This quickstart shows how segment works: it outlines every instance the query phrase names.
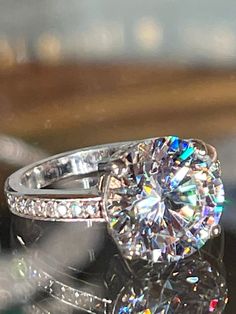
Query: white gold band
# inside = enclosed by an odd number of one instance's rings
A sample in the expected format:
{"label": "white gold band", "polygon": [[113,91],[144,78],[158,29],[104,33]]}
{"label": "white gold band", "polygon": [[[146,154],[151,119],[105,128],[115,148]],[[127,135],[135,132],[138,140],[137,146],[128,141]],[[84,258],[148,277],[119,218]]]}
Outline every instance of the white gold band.
{"label": "white gold band", "polygon": [[[101,194],[99,190],[99,182],[101,175],[99,168],[99,162],[106,160],[120,147],[132,143],[118,143],[81,149],[57,155],[23,168],[10,176],[5,185],[5,190],[8,204],[12,213],[22,217],[41,220],[57,220],[64,221],[73,220],[78,221],[83,220],[104,221],[101,206]],[[80,187],[67,189],[51,188],[47,187],[51,185],[67,179],[73,179],[75,182],[80,180]],[[90,175],[95,178],[89,180]]]}

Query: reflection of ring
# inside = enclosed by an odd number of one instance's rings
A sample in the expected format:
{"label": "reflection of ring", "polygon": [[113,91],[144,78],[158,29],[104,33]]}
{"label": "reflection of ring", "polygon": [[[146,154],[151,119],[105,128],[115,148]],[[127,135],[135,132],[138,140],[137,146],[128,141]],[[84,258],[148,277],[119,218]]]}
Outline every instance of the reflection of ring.
{"label": "reflection of ring", "polygon": [[[110,232],[120,248],[124,256],[130,259],[135,258],[140,258],[154,261],[175,260],[193,253],[205,243],[212,235],[216,235],[219,231],[218,225],[222,211],[222,204],[224,200],[224,193],[215,149],[199,140],[182,140],[173,136],[168,137],[113,144],[89,148],[75,151],[56,156],[22,169],[11,176],[6,183],[6,191],[10,208],[13,213],[28,218],[48,220],[78,220],[107,221]],[[44,189],[48,186],[58,184],[61,179],[72,179],[73,184],[80,184],[80,189]]]}
{"label": "reflection of ring", "polygon": [[[125,267],[119,257],[115,256],[111,259],[107,272],[104,278],[107,291],[104,291],[106,298],[97,297],[92,293],[88,293],[83,290],[84,286],[82,281],[78,281],[78,285],[83,285],[80,289],[76,288],[57,280],[53,276],[42,270],[38,263],[22,258],[18,258],[18,268],[15,269],[15,274],[19,273],[21,279],[28,281],[34,286],[38,286],[39,291],[45,292],[54,299],[68,307],[64,312],[68,313],[69,308],[73,307],[91,314],[106,313],[120,314],[133,313],[152,313],[156,312],[161,313],[194,313],[198,311],[202,313],[216,312],[221,314],[227,302],[227,291],[225,279],[223,275],[223,268],[222,261],[217,261],[214,257],[203,251],[202,254],[195,254],[193,259],[188,258],[172,264],[170,268],[159,277],[155,272],[153,274],[148,271],[138,276],[132,276]],[[140,262],[138,271],[143,272],[143,264]]]}
{"label": "reflection of ring", "polygon": [[[84,311],[88,313],[94,313],[93,310],[95,310],[100,313],[106,313],[106,309],[111,303],[111,301],[104,298],[101,298],[93,294],[74,287],[64,283],[56,279],[46,271],[45,271],[36,264],[35,264],[33,260],[28,260],[24,258],[17,258],[16,263],[17,267],[15,271],[21,272],[21,274],[25,280],[29,282],[33,287],[37,287],[38,291],[46,292],[53,298],[73,307]],[[89,288],[89,283],[82,281],[77,280],[79,285]],[[94,289],[93,285],[90,286]]]}
{"label": "reflection of ring", "polygon": [[[218,313],[222,313],[227,303],[227,289],[225,279],[222,273],[222,263],[217,263],[215,259],[206,255],[204,257],[199,254],[195,254],[193,258],[187,258],[172,264],[172,268],[170,269],[158,279],[154,276],[149,277],[141,276],[125,282],[114,303],[112,314],[141,313],[161,313],[165,314],[170,313],[209,313],[213,312]],[[116,286],[117,278],[113,275],[114,286]]]}

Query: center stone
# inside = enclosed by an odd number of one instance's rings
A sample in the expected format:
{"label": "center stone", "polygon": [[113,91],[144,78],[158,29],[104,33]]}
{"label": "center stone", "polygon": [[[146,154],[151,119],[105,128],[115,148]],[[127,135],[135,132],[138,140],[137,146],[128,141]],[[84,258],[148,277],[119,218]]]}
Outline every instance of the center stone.
{"label": "center stone", "polygon": [[105,205],[109,229],[124,256],[129,259],[140,258],[155,262],[176,260],[191,254],[201,247],[209,239],[214,228],[218,224],[222,211],[222,204],[224,200],[223,186],[220,177],[219,163],[212,160],[207,152],[207,148],[201,141],[183,140],[176,137],[170,136],[169,137],[147,140],[137,143],[119,151],[112,158],[111,165],[113,170],[107,179],[105,191]]}

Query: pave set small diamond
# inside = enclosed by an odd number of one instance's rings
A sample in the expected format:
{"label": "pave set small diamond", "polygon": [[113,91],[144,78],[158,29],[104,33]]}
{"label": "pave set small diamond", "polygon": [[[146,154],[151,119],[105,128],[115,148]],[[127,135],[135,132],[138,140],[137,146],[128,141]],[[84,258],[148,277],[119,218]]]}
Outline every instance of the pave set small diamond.
{"label": "pave set small diamond", "polygon": [[[29,280],[32,285],[38,287],[42,292],[46,292],[52,297],[59,300],[67,305],[71,305],[76,308],[92,314],[99,313],[107,313],[107,308],[111,301],[97,296],[87,292],[67,285],[57,280],[51,275],[45,271],[38,267],[34,266],[32,261],[29,262],[23,259],[19,259],[17,264],[19,268],[18,270],[21,275],[25,280]],[[22,273],[22,264],[24,270]]]}
{"label": "pave set small diamond", "polygon": [[78,219],[91,218],[95,219],[98,218],[102,218],[100,207],[100,198],[80,199],[53,199],[30,197],[16,196],[9,193],[8,192],[7,197],[8,204],[11,212],[20,216],[26,216],[40,219]]}
{"label": "pave set small diamond", "polygon": [[36,303],[31,304],[24,307],[23,309],[23,313],[26,314],[33,314],[31,313],[38,314],[54,314],[52,313],[62,314],[66,313],[69,314],[73,314],[74,310],[74,308],[69,306],[68,304],[64,304],[64,307],[61,302],[46,302],[46,304]]}
{"label": "pave set small diamond", "polygon": [[49,274],[43,271],[32,268],[31,270],[31,274],[37,282],[38,287],[42,289],[43,291],[47,291],[51,296],[61,301],[74,306],[75,307],[83,310],[89,313],[95,313],[94,310],[100,311],[105,314],[105,310],[109,302],[108,300],[102,299],[89,293],[79,290],[64,284],[56,280]]}
{"label": "pave set small diamond", "polygon": [[45,308],[45,310],[36,304],[32,304],[32,305],[25,306],[24,310],[23,308],[25,314],[32,314],[30,313],[39,314],[50,314],[50,311],[47,311]]}

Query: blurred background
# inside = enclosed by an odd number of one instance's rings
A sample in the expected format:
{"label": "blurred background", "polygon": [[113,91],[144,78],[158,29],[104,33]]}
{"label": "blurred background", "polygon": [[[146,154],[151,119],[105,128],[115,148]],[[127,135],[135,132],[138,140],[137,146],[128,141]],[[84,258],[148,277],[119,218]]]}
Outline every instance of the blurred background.
{"label": "blurred background", "polygon": [[[226,245],[225,262],[230,295],[236,292],[235,284],[236,274],[236,257],[231,255],[236,246],[235,207],[236,106],[236,3],[232,1],[213,0],[203,1],[151,0],[147,1],[81,0],[55,0],[29,1],[0,0],[0,190],[3,219],[8,217],[3,194],[3,185],[6,178],[14,169],[50,154],[95,144],[165,135],[200,138],[216,146],[222,163],[223,175],[226,187],[227,199],[223,222],[226,233]],[[231,298],[226,313],[234,313],[236,301]],[[0,232],[6,233],[3,225]]]}

